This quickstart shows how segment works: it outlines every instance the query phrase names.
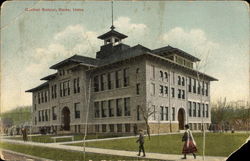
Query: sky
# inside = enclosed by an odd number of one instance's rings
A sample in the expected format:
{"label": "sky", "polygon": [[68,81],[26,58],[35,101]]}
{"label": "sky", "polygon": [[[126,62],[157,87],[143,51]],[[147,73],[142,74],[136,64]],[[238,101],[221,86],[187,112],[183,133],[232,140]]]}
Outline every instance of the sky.
{"label": "sky", "polygon": [[[128,36],[123,42],[131,46],[140,44],[149,48],[154,49],[165,46],[170,45],[185,51],[201,59],[200,70],[220,80],[211,83],[211,102],[226,97],[228,101],[245,100],[249,99],[249,7],[246,2],[238,1],[189,2],[167,1],[114,1],[114,25],[118,31]],[[92,57],[95,57],[95,53],[99,50],[103,42],[96,37],[110,30],[111,22],[111,1],[67,1],[63,2],[47,1],[23,1],[15,2],[7,1],[1,7],[1,110],[4,111],[10,110],[18,106],[32,105],[32,94],[24,92],[44,82],[39,79],[57,71],[48,68],[58,62],[75,54]],[[59,8],[64,9],[68,9],[71,11],[59,11]],[[52,11],[44,11],[41,9],[55,9]],[[40,9],[40,11],[31,11],[30,9]],[[80,11],[75,11],[72,9],[80,9]]]}

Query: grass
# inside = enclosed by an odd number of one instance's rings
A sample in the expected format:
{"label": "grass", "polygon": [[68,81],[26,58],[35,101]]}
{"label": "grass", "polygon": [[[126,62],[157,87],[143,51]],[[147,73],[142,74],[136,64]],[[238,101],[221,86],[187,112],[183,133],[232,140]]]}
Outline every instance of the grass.
{"label": "grass", "polygon": [[[28,141],[32,140],[34,142],[48,143],[52,143],[53,141],[54,140],[50,137],[54,137],[56,135],[41,135],[37,136],[31,136],[33,137],[28,136]],[[103,135],[104,136],[98,135],[87,135],[86,140],[94,139],[98,139],[114,137],[118,137],[118,135],[114,135],[110,136],[106,135],[107,136]],[[60,138],[56,139],[56,142],[60,142],[71,141],[71,138]],[[74,139],[75,141],[79,140],[83,140],[84,135],[74,135]],[[7,139],[19,140],[23,140],[24,139],[20,136],[21,137],[13,137]]]}
{"label": "grass", "polygon": [[[1,142],[0,143],[0,147],[4,149],[12,150],[13,151],[30,155],[38,157],[47,158],[45,159],[61,160],[68,161],[83,160],[83,153],[81,152],[76,152],[64,150],[57,149],[44,147],[33,146],[16,144]],[[120,156],[108,155],[104,154],[86,153],[85,158],[86,156],[86,160],[95,160],[93,161],[105,160],[146,160],[142,158],[137,158]]]}
{"label": "grass", "polygon": [[[205,155],[210,156],[227,156],[240,147],[246,140],[249,136],[249,134],[243,133],[233,133],[235,134],[227,133],[206,133],[206,148]],[[182,137],[182,134],[171,134],[173,135],[168,135],[152,136],[150,141],[146,136],[145,139],[145,148],[146,152],[162,153],[169,154],[181,154],[182,152],[183,142],[181,141]],[[91,147],[122,150],[133,151],[138,151],[138,144],[135,143],[137,138],[130,138],[126,139],[112,140],[104,141],[90,142],[86,143],[86,146]],[[198,155],[202,155],[202,133],[194,133],[194,138],[197,144],[198,151]],[[78,143],[76,144],[70,144],[77,146],[82,146],[82,143]]]}

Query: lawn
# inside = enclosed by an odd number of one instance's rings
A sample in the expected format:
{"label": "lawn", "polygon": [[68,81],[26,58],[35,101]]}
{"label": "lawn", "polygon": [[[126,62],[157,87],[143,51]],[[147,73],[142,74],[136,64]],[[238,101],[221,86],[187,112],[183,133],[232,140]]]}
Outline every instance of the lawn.
{"label": "lawn", "polygon": [[[56,135],[39,135],[37,136],[31,136],[33,137],[28,136],[28,141],[32,140],[34,142],[51,143],[53,142],[53,139],[50,137],[54,137]],[[94,139],[98,139],[114,137],[118,137],[118,135],[114,135],[110,136],[106,135],[107,136],[103,135],[104,136],[98,135],[87,135],[86,140]],[[58,142],[72,141],[71,140],[71,138],[60,138],[55,140]],[[74,135],[74,139],[75,141],[79,140],[83,140],[84,135]],[[21,140],[24,139],[21,136],[19,137],[13,137],[7,139]]]}
{"label": "lawn", "polygon": [[[206,133],[206,149],[205,154],[208,156],[227,156],[234,151],[240,147],[246,140],[249,136],[249,134],[243,133]],[[146,152],[164,153],[169,154],[181,154],[183,145],[182,138],[182,134],[173,134],[171,135],[152,136],[150,141],[146,136],[145,139],[145,148]],[[130,138],[126,139],[112,140],[104,141],[90,142],[86,143],[86,146],[91,147],[96,147],[110,149],[114,149],[132,151],[138,151],[138,144],[136,144],[136,138]],[[202,133],[194,133],[194,139],[196,140],[198,151],[198,155],[202,155]],[[82,146],[82,143],[78,143],[76,144],[70,144],[77,146]]]}
{"label": "lawn", "polygon": [[[30,155],[44,158],[48,159],[57,160],[71,161],[78,160],[83,160],[83,153],[81,152],[76,152],[64,150],[56,149],[52,148],[42,147],[33,146],[16,144],[0,142],[0,146],[1,148],[10,150],[26,154]],[[100,154],[90,153],[86,153],[86,160],[95,160],[93,161],[105,160],[146,160],[143,158],[138,158],[128,157],[109,155]]]}

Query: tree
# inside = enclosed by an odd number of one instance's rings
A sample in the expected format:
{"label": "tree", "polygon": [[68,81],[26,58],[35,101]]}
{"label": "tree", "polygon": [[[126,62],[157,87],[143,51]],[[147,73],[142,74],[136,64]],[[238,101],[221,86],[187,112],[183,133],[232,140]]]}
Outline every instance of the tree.
{"label": "tree", "polygon": [[146,107],[140,106],[140,110],[142,114],[144,121],[145,121],[146,129],[149,139],[150,141],[150,127],[148,122],[150,117],[156,112],[154,108],[153,107],[151,102],[148,102]]}

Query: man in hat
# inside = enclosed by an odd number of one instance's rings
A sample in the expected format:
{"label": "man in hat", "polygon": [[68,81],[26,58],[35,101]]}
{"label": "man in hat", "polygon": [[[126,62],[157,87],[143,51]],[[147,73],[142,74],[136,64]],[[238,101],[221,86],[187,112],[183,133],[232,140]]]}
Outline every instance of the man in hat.
{"label": "man in hat", "polygon": [[138,155],[139,157],[142,150],[143,153],[143,157],[147,156],[145,155],[144,144],[144,139],[143,130],[140,129],[139,132],[139,137],[136,142],[139,143],[139,151]]}

